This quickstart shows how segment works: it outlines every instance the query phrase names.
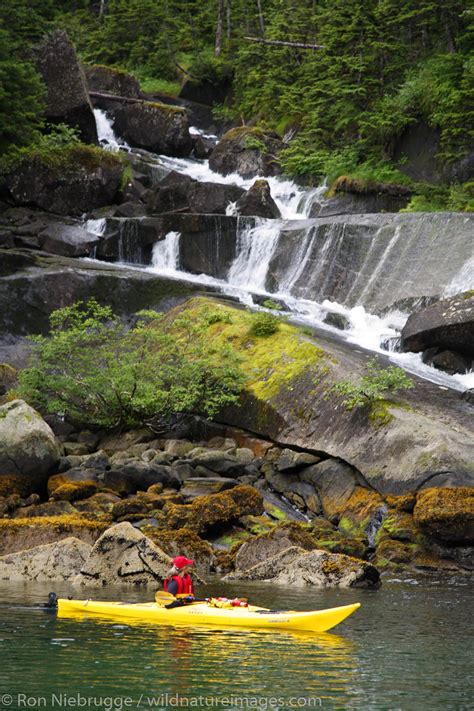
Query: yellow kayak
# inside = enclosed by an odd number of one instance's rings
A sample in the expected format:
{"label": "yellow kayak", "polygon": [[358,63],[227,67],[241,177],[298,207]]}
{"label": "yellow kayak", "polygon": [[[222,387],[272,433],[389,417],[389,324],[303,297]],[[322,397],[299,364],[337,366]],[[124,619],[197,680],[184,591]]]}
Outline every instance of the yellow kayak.
{"label": "yellow kayak", "polygon": [[359,608],[361,603],[356,603],[339,607],[314,611],[274,611],[251,605],[247,607],[234,607],[230,609],[211,606],[206,602],[198,602],[169,609],[155,602],[141,603],[101,602],[102,601],[65,599],[58,598],[58,617],[69,617],[77,613],[84,613],[109,617],[131,618],[153,623],[169,625],[191,624],[220,625],[251,628],[307,631],[312,632],[324,632],[336,626]]}

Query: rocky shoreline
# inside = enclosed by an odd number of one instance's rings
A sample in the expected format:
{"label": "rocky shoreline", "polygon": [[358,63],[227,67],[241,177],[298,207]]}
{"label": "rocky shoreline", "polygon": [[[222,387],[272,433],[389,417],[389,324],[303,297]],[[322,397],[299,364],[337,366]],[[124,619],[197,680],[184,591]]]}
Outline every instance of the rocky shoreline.
{"label": "rocky shoreline", "polygon": [[[146,429],[115,435],[86,431],[79,432],[54,419],[50,420],[57,434],[26,404],[16,401],[0,407],[1,467],[15,460],[22,474],[1,477],[0,520],[0,580],[73,580],[87,584],[109,584],[120,582],[157,585],[169,566],[170,558],[179,553],[195,558],[199,575],[214,572],[232,579],[264,580],[294,585],[378,587],[382,570],[448,571],[461,574],[473,569],[474,507],[473,489],[464,487],[422,488],[417,492],[382,497],[356,470],[340,460],[307,451],[280,446],[244,431],[193,419],[187,425],[188,437],[162,439]],[[24,459],[14,459],[21,450]]]}

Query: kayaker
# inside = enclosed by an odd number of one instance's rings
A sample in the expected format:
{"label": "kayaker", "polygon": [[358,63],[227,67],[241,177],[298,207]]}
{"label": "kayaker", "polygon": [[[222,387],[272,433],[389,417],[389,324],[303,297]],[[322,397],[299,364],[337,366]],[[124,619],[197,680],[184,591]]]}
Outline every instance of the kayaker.
{"label": "kayaker", "polygon": [[174,558],[173,562],[173,566],[164,580],[163,585],[165,591],[170,593],[174,596],[184,594],[189,595],[193,595],[193,585],[191,576],[189,572],[192,566],[194,566],[194,561],[184,556],[181,555]]}

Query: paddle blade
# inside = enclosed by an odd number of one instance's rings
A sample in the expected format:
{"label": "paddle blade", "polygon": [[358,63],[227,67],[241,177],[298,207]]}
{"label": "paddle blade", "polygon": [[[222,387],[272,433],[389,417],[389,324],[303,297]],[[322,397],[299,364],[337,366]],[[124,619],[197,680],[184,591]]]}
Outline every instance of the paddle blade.
{"label": "paddle blade", "polygon": [[156,591],[155,596],[155,601],[157,604],[164,605],[168,604],[176,600],[175,596],[168,592],[159,590],[160,591]]}

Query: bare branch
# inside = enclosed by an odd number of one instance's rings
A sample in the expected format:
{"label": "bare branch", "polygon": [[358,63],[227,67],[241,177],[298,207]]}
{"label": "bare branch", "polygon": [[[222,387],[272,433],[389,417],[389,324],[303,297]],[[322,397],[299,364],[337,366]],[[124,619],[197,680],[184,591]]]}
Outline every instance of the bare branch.
{"label": "bare branch", "polygon": [[293,48],[306,49],[319,50],[324,49],[324,45],[319,45],[300,42],[285,41],[279,40],[269,40],[261,38],[251,37],[247,36],[243,38],[248,41],[254,42],[266,45],[295,47]]}

